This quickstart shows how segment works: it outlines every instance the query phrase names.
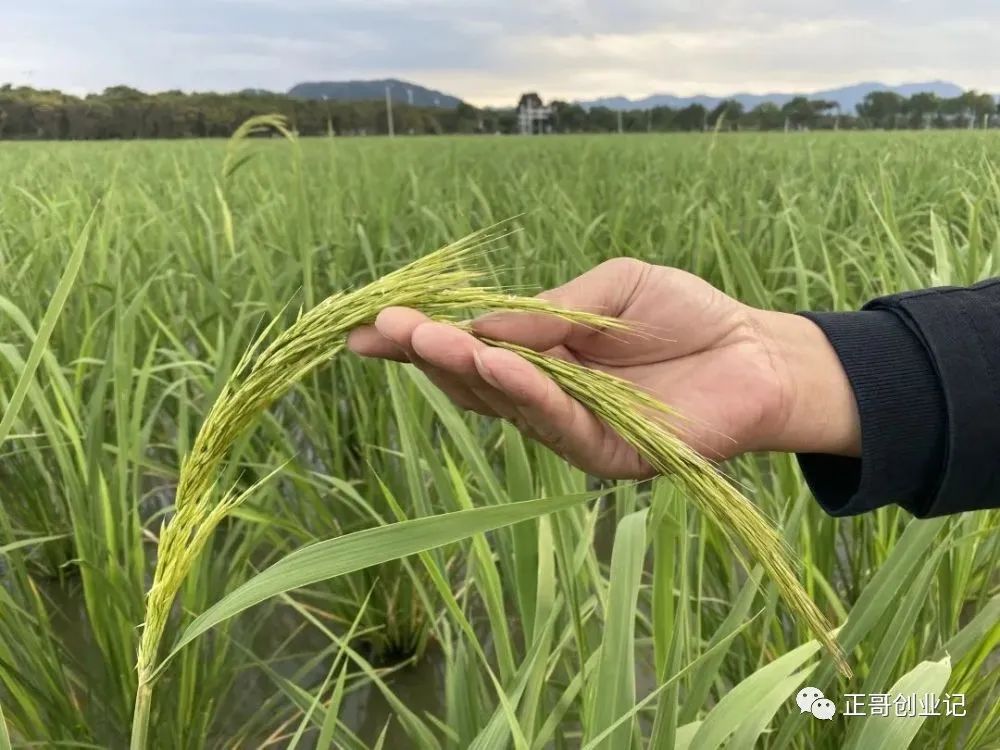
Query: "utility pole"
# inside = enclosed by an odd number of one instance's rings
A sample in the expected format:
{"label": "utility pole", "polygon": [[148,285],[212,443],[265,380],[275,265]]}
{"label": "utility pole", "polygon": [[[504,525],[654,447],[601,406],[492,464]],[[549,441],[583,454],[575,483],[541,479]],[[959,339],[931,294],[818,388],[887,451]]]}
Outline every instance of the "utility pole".
{"label": "utility pole", "polygon": [[619,135],[623,133],[623,126],[622,111],[618,109],[617,115],[618,131]]}
{"label": "utility pole", "polygon": [[390,85],[385,85],[385,91],[387,114],[387,124],[388,134],[390,138],[394,138],[394,125],[392,109],[392,103],[390,91]]}
{"label": "utility pole", "polygon": [[327,95],[323,95],[322,98],[324,102],[326,110],[327,120],[327,133],[328,137],[333,137],[334,133],[332,122],[332,117],[330,111],[329,101]]}

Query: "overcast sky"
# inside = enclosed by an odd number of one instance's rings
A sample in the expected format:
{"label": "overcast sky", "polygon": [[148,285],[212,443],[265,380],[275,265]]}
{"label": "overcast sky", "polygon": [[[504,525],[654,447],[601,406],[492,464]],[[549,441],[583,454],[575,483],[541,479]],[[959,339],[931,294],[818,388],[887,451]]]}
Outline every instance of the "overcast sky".
{"label": "overcast sky", "polygon": [[399,77],[458,95],[475,104],[510,104],[525,90],[537,90],[546,98],[575,99],[620,94],[636,97],[661,92],[684,94],[813,90],[866,80],[894,83],[942,79],[1000,94],[1000,3],[995,0],[543,0],[33,0],[0,0],[0,80],[83,93],[122,83],[146,90],[233,90],[250,87],[284,90],[300,80]]}

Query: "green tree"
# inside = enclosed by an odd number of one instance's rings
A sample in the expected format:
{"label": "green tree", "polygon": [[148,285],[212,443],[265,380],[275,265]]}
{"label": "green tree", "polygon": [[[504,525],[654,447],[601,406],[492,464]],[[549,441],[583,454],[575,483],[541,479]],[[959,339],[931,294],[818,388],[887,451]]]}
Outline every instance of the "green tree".
{"label": "green tree", "polygon": [[727,99],[720,102],[708,115],[708,123],[710,127],[717,128],[721,126],[731,129],[739,129],[739,123],[744,114],[744,106],[738,101],[731,99]]}
{"label": "green tree", "polygon": [[934,92],[920,92],[910,97],[904,104],[904,110],[909,117],[911,127],[928,128],[941,110],[942,101]]}
{"label": "green tree", "polygon": [[857,108],[859,115],[875,126],[889,129],[897,127],[899,118],[904,113],[905,98],[897,93],[889,91],[876,91],[868,94]]}
{"label": "green tree", "polygon": [[697,131],[704,130],[707,122],[708,112],[706,108],[700,104],[692,104],[677,111],[674,120],[676,129],[686,131]]}
{"label": "green tree", "polygon": [[589,124],[588,112],[580,105],[557,100],[551,103],[553,113],[554,125],[557,131],[567,133],[587,131]]}
{"label": "green tree", "polygon": [[589,112],[589,117],[591,129],[596,132],[612,132],[617,130],[617,125],[618,121],[616,112],[606,107],[592,107]]}
{"label": "green tree", "polygon": [[750,127],[760,130],[773,130],[782,128],[785,120],[785,116],[779,106],[772,102],[763,102],[752,109],[745,118]]}
{"label": "green tree", "polygon": [[649,114],[653,130],[660,132],[672,130],[675,127],[676,111],[669,107],[665,106],[653,107]]}
{"label": "green tree", "polygon": [[812,128],[820,124],[821,118],[837,106],[836,102],[832,102],[824,100],[811,100],[803,95],[794,98],[781,107],[781,113],[788,120],[789,124],[797,128]]}
{"label": "green tree", "polygon": [[981,126],[985,118],[996,111],[996,101],[992,95],[985,93],[981,93],[974,90],[970,90],[962,95],[966,110],[973,119],[973,124],[977,127]]}

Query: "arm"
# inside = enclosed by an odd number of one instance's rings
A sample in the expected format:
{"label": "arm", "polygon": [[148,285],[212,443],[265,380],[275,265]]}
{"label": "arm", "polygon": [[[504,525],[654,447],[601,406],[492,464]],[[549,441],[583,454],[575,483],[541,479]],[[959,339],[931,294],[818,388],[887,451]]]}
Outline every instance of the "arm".
{"label": "arm", "polygon": [[896,502],[920,518],[1000,506],[1000,280],[992,280],[967,288],[946,287],[888,296],[870,302],[861,312],[805,314],[823,329],[842,362],[858,404],[862,438],[861,459],[850,460],[835,456],[806,454],[798,456],[804,473],[818,500],[832,515],[851,515]]}
{"label": "arm", "polygon": [[[1000,285],[967,290],[936,290],[878,300],[859,313],[791,315],[755,309],[730,298],[697,277],[674,269],[622,259],[607,262],[543,296],[561,305],[610,314],[632,322],[656,335],[606,335],[549,318],[525,315],[488,316],[476,324],[480,334],[508,340],[610,372],[645,387],[691,420],[682,429],[683,438],[706,456],[720,460],[751,451],[798,452],[806,477],[823,507],[833,515],[852,515],[896,501],[920,517],[1000,504],[1000,480],[989,467],[988,448],[971,446],[987,426],[977,415],[978,432],[968,430],[953,412],[951,388],[980,393],[971,406],[985,417],[999,411],[995,381],[971,379],[989,367],[990,357],[980,353],[979,370],[960,363],[975,350],[974,339],[993,332],[993,358],[1000,356]],[[629,446],[519,356],[486,345],[456,328],[431,322],[411,309],[386,310],[373,327],[355,332],[348,345],[360,354],[414,362],[461,407],[506,419],[589,473],[610,478],[645,477],[651,470]],[[962,477],[978,475],[978,485],[946,483],[955,456],[963,456]],[[993,322],[989,330],[957,324],[951,309]],[[944,378],[940,357],[952,358],[965,381]],[[992,446],[1000,446],[1000,417],[991,421]],[[954,442],[971,440],[966,453],[955,453]]]}

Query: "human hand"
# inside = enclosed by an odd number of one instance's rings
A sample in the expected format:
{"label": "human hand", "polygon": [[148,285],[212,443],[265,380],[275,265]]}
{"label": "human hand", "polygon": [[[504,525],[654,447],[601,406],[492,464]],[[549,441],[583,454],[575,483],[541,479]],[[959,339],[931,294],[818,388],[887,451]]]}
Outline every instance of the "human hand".
{"label": "human hand", "polygon": [[[488,315],[475,322],[473,331],[490,339],[509,341],[615,375],[638,385],[686,418],[674,427],[685,441],[709,459],[722,460],[745,452],[766,450],[859,455],[860,427],[854,396],[837,356],[819,328],[804,317],[755,309],[733,299],[699,278],[680,270],[622,258],[605,262],[564,285],[539,296],[559,306],[613,316],[636,326],[636,332],[602,332],[545,315],[510,313]],[[511,351],[489,346],[456,327],[431,321],[418,311],[392,307],[380,313],[374,325],[356,330],[348,338],[348,347],[360,355],[413,362],[459,406],[485,415],[502,417],[588,473],[608,478],[640,478],[652,475],[652,469],[633,448],[526,360]]]}

